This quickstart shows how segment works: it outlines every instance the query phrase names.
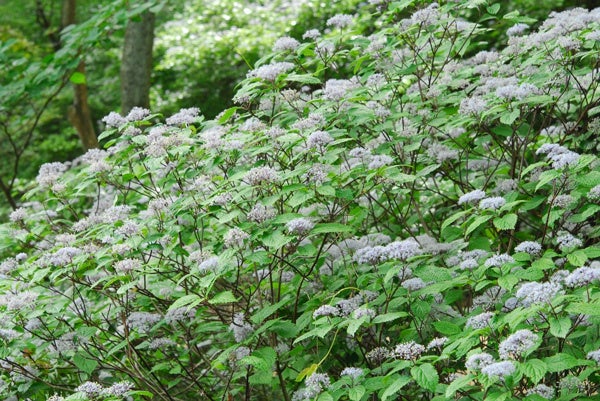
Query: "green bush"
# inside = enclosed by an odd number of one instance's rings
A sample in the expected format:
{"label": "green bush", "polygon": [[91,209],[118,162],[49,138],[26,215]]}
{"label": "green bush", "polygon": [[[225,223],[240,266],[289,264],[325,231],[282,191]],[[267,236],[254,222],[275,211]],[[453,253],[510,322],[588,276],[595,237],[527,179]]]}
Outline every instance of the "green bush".
{"label": "green bush", "polygon": [[[236,105],[207,121],[192,107],[166,118],[138,108],[124,118],[115,113],[105,117],[107,150],[93,150],[71,164],[54,163],[42,166],[28,204],[11,215],[12,223],[3,227],[0,310],[2,315],[0,363],[3,397],[66,400],[160,399],[331,400],[594,400],[600,384],[598,211],[600,207],[600,166],[597,155],[600,12],[577,9],[551,15],[537,30],[513,29],[502,51],[478,51],[500,8],[477,1],[415,7],[410,2],[373,1],[356,16],[336,15],[327,21],[328,34],[308,31],[303,41],[281,40],[245,79],[235,97]],[[353,31],[356,18],[371,18],[378,28],[368,38]],[[454,16],[477,12],[488,28]]]}

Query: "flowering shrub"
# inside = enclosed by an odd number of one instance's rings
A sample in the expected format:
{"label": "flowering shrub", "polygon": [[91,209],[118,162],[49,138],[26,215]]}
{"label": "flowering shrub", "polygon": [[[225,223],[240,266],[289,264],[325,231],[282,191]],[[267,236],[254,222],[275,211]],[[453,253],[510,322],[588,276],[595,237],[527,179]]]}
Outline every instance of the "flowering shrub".
{"label": "flowering shrub", "polygon": [[597,213],[600,208],[600,166],[597,156],[600,10],[575,9],[553,14],[536,30],[513,29],[504,49],[477,51],[485,27],[456,18],[454,13],[478,10],[488,27],[499,7],[477,1],[420,7],[404,20],[397,18],[412,2],[370,1],[378,29],[368,38],[352,33],[354,16],[340,15],[327,21],[332,33],[308,32],[303,43],[281,46],[248,75],[236,96],[237,106],[222,112],[215,120],[205,121],[197,109],[186,109],[167,119],[140,109],[127,116],[107,115],[106,149],[92,151],[73,163],[44,165],[26,204],[11,215],[12,223],[4,228],[1,295],[0,363],[3,398],[119,400],[266,399],[299,400],[491,400],[596,399],[600,382],[600,308]]}

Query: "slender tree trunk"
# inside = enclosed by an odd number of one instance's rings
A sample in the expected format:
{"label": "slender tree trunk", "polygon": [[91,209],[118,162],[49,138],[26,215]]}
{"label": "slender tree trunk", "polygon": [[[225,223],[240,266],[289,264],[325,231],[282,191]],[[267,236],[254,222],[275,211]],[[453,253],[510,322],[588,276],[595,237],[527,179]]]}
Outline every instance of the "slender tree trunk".
{"label": "slender tree trunk", "polygon": [[139,16],[140,20],[129,20],[126,28],[120,74],[121,76],[121,113],[125,116],[134,106],[149,108],[150,104],[149,99],[150,83],[152,68],[152,50],[154,38],[154,33],[155,15],[147,10]]}
{"label": "slender tree trunk", "polygon": [[[98,147],[98,140],[94,128],[88,101],[88,90],[86,82],[82,83],[73,84],[74,90],[74,98],[72,106],[69,107],[68,114],[68,119],[77,131],[83,147],[87,150]],[[76,0],[64,0],[62,12],[62,28],[75,23],[76,7]],[[82,60],[78,66],[76,71],[85,77],[85,62]]]}

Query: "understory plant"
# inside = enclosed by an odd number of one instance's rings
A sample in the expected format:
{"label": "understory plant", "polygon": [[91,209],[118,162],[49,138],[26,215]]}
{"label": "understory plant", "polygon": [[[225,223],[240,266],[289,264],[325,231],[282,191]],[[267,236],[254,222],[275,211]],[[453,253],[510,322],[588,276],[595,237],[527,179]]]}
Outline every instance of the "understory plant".
{"label": "understory plant", "polygon": [[[65,400],[394,400],[595,400],[600,387],[600,272],[597,216],[600,209],[600,164],[598,159],[600,10],[575,9],[553,14],[533,30],[515,13],[498,17],[499,5],[476,1],[423,4],[411,1],[372,0],[360,14],[373,20],[374,33],[366,38],[353,32],[357,16],[342,14],[331,17],[323,29],[306,31],[303,41],[282,37],[241,84],[233,106],[207,122],[196,108],[183,109],[167,118],[136,107],[127,117],[112,113],[103,119],[110,128],[100,137],[107,145],[69,163],[50,163],[41,167],[36,187],[2,230],[0,353],[1,391],[4,399]],[[499,18],[512,23],[502,48],[487,49],[483,40]],[[478,14],[481,24],[467,22],[458,16]]]}

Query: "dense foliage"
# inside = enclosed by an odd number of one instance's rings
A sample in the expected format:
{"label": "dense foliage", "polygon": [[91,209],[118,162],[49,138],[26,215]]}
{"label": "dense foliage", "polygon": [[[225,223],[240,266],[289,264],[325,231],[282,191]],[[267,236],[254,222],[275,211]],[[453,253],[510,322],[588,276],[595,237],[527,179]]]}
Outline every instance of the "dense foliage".
{"label": "dense foliage", "polygon": [[[106,150],[93,150],[73,162],[44,164],[37,177],[37,186],[0,233],[1,264],[0,389],[5,399],[168,400],[418,400],[594,400],[600,385],[600,273],[597,214],[600,209],[600,164],[598,159],[600,10],[575,9],[553,14],[536,28],[529,28],[517,14],[497,15],[501,6],[474,0],[414,7],[412,1],[373,1],[356,16],[339,14],[327,20],[327,33],[309,29],[301,41],[282,37],[243,82],[234,99],[237,105],[206,121],[195,108],[186,108],[167,118],[136,108],[128,116],[107,115]],[[500,49],[481,50],[490,29],[511,23]],[[357,18],[374,18],[376,30],[368,38],[352,31]],[[456,15],[478,15],[479,25]]]}

